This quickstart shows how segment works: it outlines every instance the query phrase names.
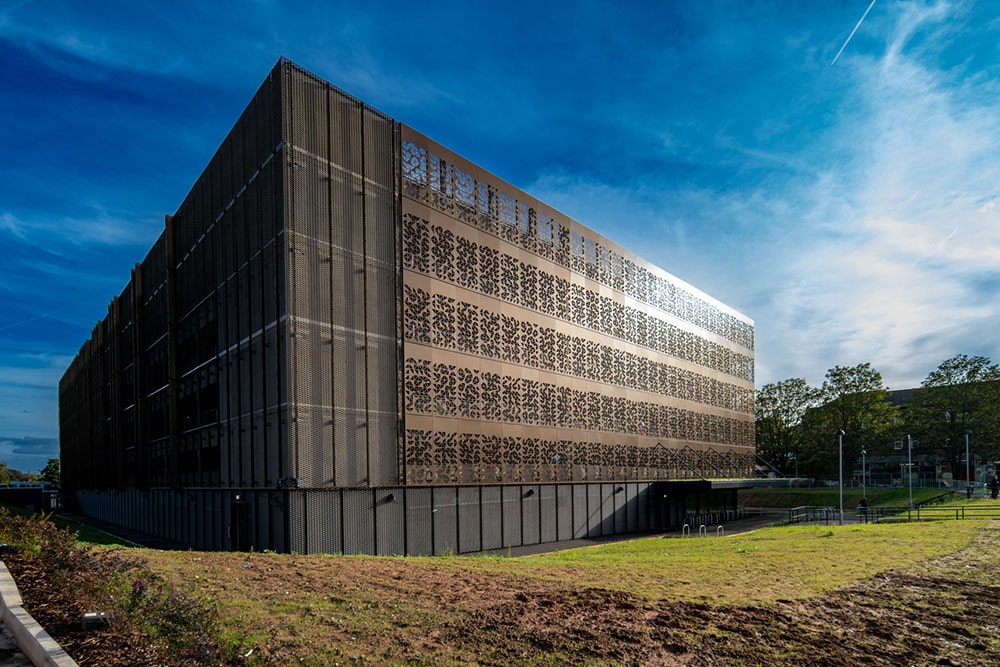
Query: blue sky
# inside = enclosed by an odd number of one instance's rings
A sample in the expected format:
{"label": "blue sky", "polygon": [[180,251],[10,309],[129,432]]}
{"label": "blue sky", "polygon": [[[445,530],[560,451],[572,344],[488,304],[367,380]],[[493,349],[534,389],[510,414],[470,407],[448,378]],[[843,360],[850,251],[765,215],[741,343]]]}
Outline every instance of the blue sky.
{"label": "blue sky", "polygon": [[756,320],[758,385],[794,376],[818,384],[829,367],[872,362],[892,389],[917,385],[939,362],[959,352],[1000,358],[1000,141],[1000,22],[991,3],[878,0],[834,65],[833,60],[870,1],[473,3],[201,2],[140,3],[0,0],[0,461],[35,472],[58,452],[57,382],[67,365],[146,252],[278,57],[291,59]]}

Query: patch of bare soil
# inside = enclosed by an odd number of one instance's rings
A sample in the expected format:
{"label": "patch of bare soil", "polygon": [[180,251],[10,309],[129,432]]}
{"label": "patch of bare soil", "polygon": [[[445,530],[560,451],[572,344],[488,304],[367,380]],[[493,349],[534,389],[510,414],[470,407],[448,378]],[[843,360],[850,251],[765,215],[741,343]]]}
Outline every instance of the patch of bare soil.
{"label": "patch of bare soil", "polygon": [[[235,632],[252,631],[252,643],[239,648],[248,664],[487,664],[758,665],[963,665],[1000,663],[1000,588],[993,574],[1000,563],[1000,525],[993,523],[970,548],[911,571],[886,573],[850,588],[805,601],[779,601],[767,606],[722,606],[647,600],[629,594],[503,575],[474,572],[398,559],[334,558],[198,552],[150,552],[154,568],[170,580],[192,587],[194,594],[216,600],[228,628]],[[82,665],[180,664],[143,653],[141,641],[109,631],[81,633],[71,591],[50,589],[24,556],[8,562],[30,611]],[[249,618],[244,602],[248,597],[264,603],[268,611]]]}
{"label": "patch of bare soil", "polygon": [[54,585],[37,556],[23,553],[4,553],[3,561],[15,579],[25,608],[32,616],[80,665],[98,665],[110,667],[165,664],[161,661],[169,656],[159,656],[146,639],[134,631],[112,625],[86,630],[82,629],[81,614],[100,610],[90,608],[71,591]]}

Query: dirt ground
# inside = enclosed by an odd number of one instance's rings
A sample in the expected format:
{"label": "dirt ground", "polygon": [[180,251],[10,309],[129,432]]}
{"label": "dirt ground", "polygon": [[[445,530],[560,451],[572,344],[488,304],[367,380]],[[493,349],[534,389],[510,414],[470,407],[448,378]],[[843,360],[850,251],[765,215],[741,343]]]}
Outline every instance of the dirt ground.
{"label": "dirt ground", "polygon": [[[428,664],[819,665],[949,665],[1000,664],[1000,522],[993,522],[969,548],[906,572],[889,572],[843,590],[805,601],[780,600],[765,606],[714,606],[668,601],[651,601],[628,594],[510,576],[475,572],[403,559],[336,558],[197,552],[148,552],[154,569],[200,595],[217,600],[223,626],[244,639],[236,664]],[[186,664],[153,654],[137,637],[121,636],[112,629],[82,633],[71,591],[55,590],[33,571],[30,556],[5,557],[32,615],[83,665],[121,665]],[[244,603],[247,597],[264,603],[265,613],[254,612]]]}

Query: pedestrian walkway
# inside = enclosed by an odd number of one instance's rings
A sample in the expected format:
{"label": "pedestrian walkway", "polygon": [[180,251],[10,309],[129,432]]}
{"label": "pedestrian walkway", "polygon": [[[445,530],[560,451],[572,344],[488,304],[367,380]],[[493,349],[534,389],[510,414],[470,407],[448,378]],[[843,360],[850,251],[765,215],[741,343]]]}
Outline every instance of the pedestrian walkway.
{"label": "pedestrian walkway", "polygon": [[19,649],[14,638],[4,625],[0,625],[0,667],[29,667],[33,664]]}

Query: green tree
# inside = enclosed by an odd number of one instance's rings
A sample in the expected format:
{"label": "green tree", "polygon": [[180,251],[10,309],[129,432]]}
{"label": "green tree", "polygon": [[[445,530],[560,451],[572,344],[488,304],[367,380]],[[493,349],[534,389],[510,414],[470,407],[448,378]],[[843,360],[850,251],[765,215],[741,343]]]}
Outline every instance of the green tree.
{"label": "green tree", "polygon": [[816,406],[818,391],[801,378],[791,378],[777,382],[764,385],[757,393],[755,404],[756,419],[755,424],[757,455],[769,465],[785,475],[798,474],[802,453],[803,436],[801,426],[802,420],[807,411]]}
{"label": "green tree", "polygon": [[819,392],[821,404],[806,414],[803,425],[808,445],[807,458],[817,474],[832,476],[839,471],[838,448],[838,432],[843,432],[843,457],[845,480],[849,475],[856,461],[860,460],[862,449],[869,455],[885,452],[889,448],[895,420],[898,415],[898,409],[887,401],[888,391],[883,382],[881,374],[867,362],[853,367],[836,366],[828,371]]}
{"label": "green tree", "polygon": [[41,481],[48,482],[52,488],[59,489],[60,487],[60,459],[56,458],[48,459],[47,463],[40,472]]}
{"label": "green tree", "polygon": [[917,450],[935,455],[945,460],[956,477],[964,477],[965,438],[968,431],[975,450],[981,457],[994,458],[998,453],[997,443],[1000,433],[997,414],[1000,409],[1000,368],[987,357],[960,354],[943,361],[935,370],[930,372],[909,404],[906,413],[906,425],[918,439]]}
{"label": "green tree", "polygon": [[6,461],[0,461],[0,484],[8,484],[11,480],[11,474],[10,470]]}

